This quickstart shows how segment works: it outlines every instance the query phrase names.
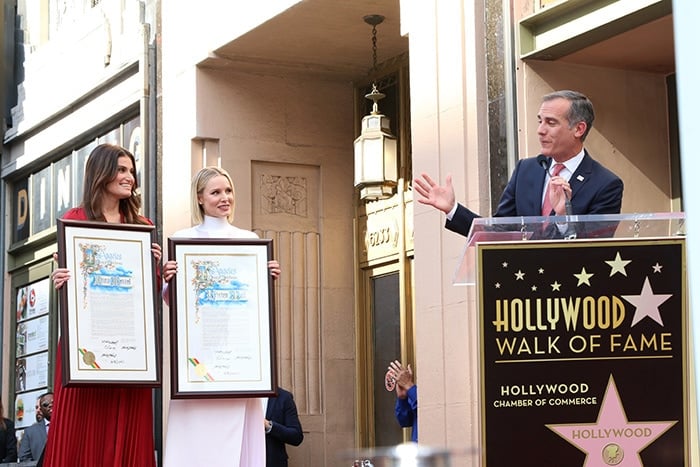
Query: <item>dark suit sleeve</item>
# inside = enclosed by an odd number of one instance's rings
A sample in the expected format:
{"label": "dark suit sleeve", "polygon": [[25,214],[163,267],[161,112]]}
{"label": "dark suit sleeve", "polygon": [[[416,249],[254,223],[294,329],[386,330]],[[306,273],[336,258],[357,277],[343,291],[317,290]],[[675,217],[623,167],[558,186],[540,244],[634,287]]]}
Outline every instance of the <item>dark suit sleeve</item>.
{"label": "dark suit sleeve", "polygon": [[[534,158],[519,160],[500,198],[494,217],[535,216],[540,214],[541,206],[541,198],[545,173]],[[457,209],[451,221],[446,221],[445,228],[465,236],[468,236],[473,220],[481,216],[460,204]]]}
{"label": "dark suit sleeve", "polygon": [[452,220],[446,220],[445,227],[447,229],[464,236],[468,236],[473,220],[479,216],[459,203],[457,209],[453,216]]}
{"label": "dark suit sleeve", "polygon": [[268,434],[288,445],[299,446],[302,442],[304,437],[301,424],[298,415],[296,405],[291,394],[284,398],[282,412],[281,420],[273,420],[272,431]]}
{"label": "dark suit sleeve", "polygon": [[517,167],[516,170],[506,186],[502,194],[494,217],[512,217],[517,215],[516,198],[515,192],[516,192],[516,181]]}
{"label": "dark suit sleeve", "polygon": [[4,437],[5,449],[5,456],[2,462],[14,463],[17,462],[17,440],[16,440],[14,424],[11,420],[5,419],[6,428],[3,433]]}
{"label": "dark suit sleeve", "polygon": [[34,460],[32,456],[30,445],[31,443],[31,431],[30,427],[26,427],[20,443],[19,452],[19,461],[21,462],[25,461]]}

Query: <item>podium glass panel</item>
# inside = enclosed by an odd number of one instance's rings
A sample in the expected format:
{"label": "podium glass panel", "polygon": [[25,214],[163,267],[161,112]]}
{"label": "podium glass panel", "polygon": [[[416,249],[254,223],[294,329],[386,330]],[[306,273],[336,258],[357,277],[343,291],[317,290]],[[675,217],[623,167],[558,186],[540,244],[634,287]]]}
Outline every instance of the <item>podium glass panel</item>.
{"label": "podium glass panel", "polygon": [[570,242],[617,238],[667,238],[677,236],[685,236],[685,214],[681,212],[647,213],[604,215],[503,217],[479,218],[474,220],[465,244],[462,256],[454,275],[453,285],[474,285],[476,276],[476,245],[480,243],[555,241]]}

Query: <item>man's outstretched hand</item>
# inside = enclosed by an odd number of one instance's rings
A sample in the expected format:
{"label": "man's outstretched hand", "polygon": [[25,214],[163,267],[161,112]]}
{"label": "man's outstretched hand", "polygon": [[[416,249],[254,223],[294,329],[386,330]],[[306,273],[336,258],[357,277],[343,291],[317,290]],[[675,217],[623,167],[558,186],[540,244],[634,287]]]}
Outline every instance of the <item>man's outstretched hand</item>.
{"label": "man's outstretched hand", "polygon": [[413,188],[420,196],[417,200],[419,203],[432,206],[447,214],[451,211],[455,203],[455,195],[451,175],[447,175],[445,186],[438,185],[429,175],[422,173],[420,178],[414,179],[414,184]]}

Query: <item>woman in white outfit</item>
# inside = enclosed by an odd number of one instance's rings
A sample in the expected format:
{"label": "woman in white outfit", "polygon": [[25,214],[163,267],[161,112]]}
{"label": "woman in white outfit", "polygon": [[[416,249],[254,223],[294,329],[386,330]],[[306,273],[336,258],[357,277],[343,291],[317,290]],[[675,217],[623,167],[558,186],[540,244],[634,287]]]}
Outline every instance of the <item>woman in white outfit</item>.
{"label": "woman in white outfit", "polygon": [[[173,467],[198,465],[212,467],[265,467],[265,430],[261,399],[250,398],[246,399],[201,399],[171,400],[165,442],[164,467]],[[200,170],[192,180],[192,215],[195,226],[174,233],[171,238],[222,238],[251,239],[260,238],[253,232],[235,227],[232,223],[234,215],[235,197],[234,185],[230,176],[225,170],[217,167],[207,167]],[[177,272],[177,262],[168,260],[163,267],[163,277],[166,283],[163,294],[167,304],[167,284]],[[281,271],[277,261],[273,260],[267,264],[273,278],[279,277]]]}

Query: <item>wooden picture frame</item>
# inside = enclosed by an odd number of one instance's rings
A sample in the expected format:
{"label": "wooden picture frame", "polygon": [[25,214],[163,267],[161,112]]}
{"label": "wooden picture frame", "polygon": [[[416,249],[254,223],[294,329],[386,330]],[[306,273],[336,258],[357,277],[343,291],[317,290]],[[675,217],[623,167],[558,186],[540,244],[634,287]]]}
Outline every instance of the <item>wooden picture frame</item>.
{"label": "wooden picture frame", "polygon": [[268,265],[272,255],[272,239],[215,239],[169,238],[169,258],[178,262],[178,272],[169,283],[171,346],[171,368],[172,398],[214,398],[269,397],[274,395],[277,387],[275,350],[274,291]]}
{"label": "wooden picture frame", "polygon": [[96,385],[105,384],[114,385],[161,386],[161,359],[156,300],[160,298],[155,262],[152,252],[152,245],[156,240],[155,226],[150,225],[118,224],[99,222],[57,219],[58,267],[70,269],[71,277],[59,290],[63,381],[66,386]]}

